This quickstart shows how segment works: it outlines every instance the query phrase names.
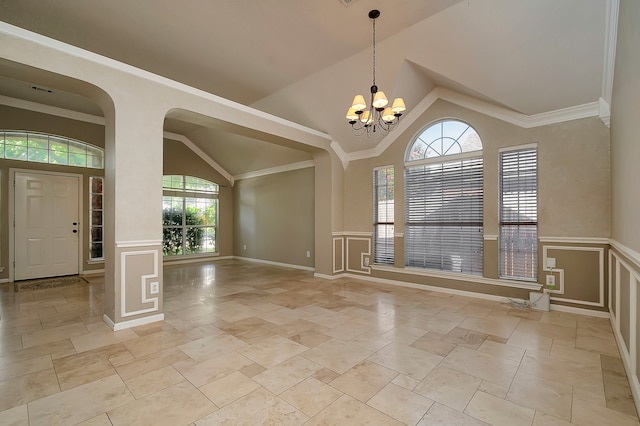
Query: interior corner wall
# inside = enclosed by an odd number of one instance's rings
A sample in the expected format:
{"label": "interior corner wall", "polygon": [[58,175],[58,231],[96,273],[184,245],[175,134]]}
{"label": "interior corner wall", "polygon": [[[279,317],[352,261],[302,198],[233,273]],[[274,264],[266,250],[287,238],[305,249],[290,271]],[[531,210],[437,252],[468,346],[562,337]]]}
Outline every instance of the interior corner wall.
{"label": "interior corner wall", "polygon": [[615,68],[611,106],[611,231],[609,259],[610,271],[608,276],[610,297],[609,308],[612,324],[636,406],[640,408],[640,318],[638,314],[640,277],[640,191],[637,186],[640,180],[640,73],[640,8],[640,3],[636,0],[620,0]]}
{"label": "interior corner wall", "polygon": [[219,210],[218,219],[217,242],[220,256],[231,256],[233,253],[233,190],[229,181],[185,145],[181,142],[165,138],[163,145],[164,154],[163,157],[163,173],[167,175],[171,174],[192,176],[208,180],[219,185]]}
{"label": "interior corner wall", "polygon": [[637,0],[621,0],[620,4],[615,68],[611,110],[611,141],[612,229],[611,238],[639,254],[640,252],[640,193],[638,187],[640,179],[640,48],[640,4]]}
{"label": "interior corner wall", "polygon": [[244,179],[236,181],[234,187],[234,255],[245,258],[312,268],[314,267],[315,216],[315,184],[314,167]]}

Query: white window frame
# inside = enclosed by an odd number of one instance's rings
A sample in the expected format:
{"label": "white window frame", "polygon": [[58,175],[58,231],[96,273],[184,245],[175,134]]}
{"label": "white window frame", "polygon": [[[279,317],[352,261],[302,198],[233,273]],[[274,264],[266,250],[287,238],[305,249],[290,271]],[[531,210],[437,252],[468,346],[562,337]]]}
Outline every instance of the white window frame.
{"label": "white window frame", "polygon": [[[394,166],[385,166],[381,167],[375,167],[373,175],[373,212],[374,264],[386,264],[393,265],[395,253],[394,246],[394,236],[395,222],[394,218],[395,198],[395,173]],[[380,172],[391,170],[394,176],[391,186],[394,196],[392,200],[380,201],[379,194],[382,187],[378,185],[378,176]],[[381,209],[381,203],[384,203],[384,209]],[[387,189],[386,194],[390,193]],[[382,231],[385,235],[381,236]]]}
{"label": "white window frame", "polygon": [[[408,145],[405,157],[405,266],[444,271],[462,275],[483,275],[483,203],[484,195],[483,150],[479,149],[465,152],[458,139],[452,138],[443,132],[441,138],[451,139],[458,143],[462,152],[448,155],[432,156],[411,160],[414,144],[419,142],[429,147],[431,142],[423,140],[421,136],[431,130],[432,126],[441,125],[446,122],[455,121],[471,128],[477,137],[481,148],[482,144],[475,128],[462,120],[454,119],[443,119],[426,126]],[[461,185],[453,188],[453,192],[442,189],[440,193],[428,194],[429,188],[423,190],[419,187],[421,179]],[[448,171],[455,171],[459,166],[460,176],[453,176],[453,180],[438,181],[437,176],[428,176],[434,171],[442,176]],[[451,203],[458,201],[470,207],[471,214],[468,218],[465,208]],[[463,185],[465,177],[465,172],[473,185]],[[451,211],[451,215],[442,209],[447,208]],[[411,177],[411,172],[418,173]],[[435,240],[440,244],[432,244]],[[439,198],[442,204],[438,204]]]}
{"label": "white window frame", "polygon": [[[219,191],[220,185],[202,178],[186,175],[164,175],[163,179],[169,176],[182,178],[182,189],[174,187],[165,187],[163,182],[163,197],[169,197],[181,199],[182,205],[181,210],[182,212],[181,225],[163,225],[163,248],[164,246],[164,231],[169,228],[174,229],[181,229],[182,239],[181,246],[182,253],[176,254],[168,254],[163,251],[163,256],[167,258],[195,257],[217,255],[219,254],[218,240],[219,208]],[[213,241],[214,251],[208,251],[193,253],[184,253],[186,245],[187,233],[187,228],[195,226],[186,224],[186,211],[188,199],[206,199],[215,200],[216,208],[215,225],[197,226],[194,227],[208,228],[213,229],[215,237]],[[215,191],[210,191],[194,189],[184,189],[187,178],[195,178],[212,185],[215,186]],[[164,214],[164,206],[163,208],[163,216]]]}
{"label": "white window frame", "polygon": [[[90,261],[97,261],[104,260],[104,178],[101,176],[89,176],[89,248],[89,252],[88,257]],[[92,248],[94,244],[101,244],[101,255],[93,258],[93,252]],[[101,192],[94,192],[94,186],[93,184],[94,180],[100,180]],[[100,198],[100,204],[101,208],[99,209],[94,208],[94,199]],[[100,224],[94,223],[94,212],[100,215]],[[94,229],[100,229],[100,234],[101,238],[99,239],[94,236]]]}
{"label": "white window frame", "polygon": [[[498,169],[498,187],[499,203],[498,208],[499,222],[498,226],[499,232],[498,243],[499,278],[504,279],[537,282],[538,276],[538,162],[539,157],[537,143],[504,148],[499,150]],[[527,180],[517,185],[524,185],[528,191],[517,191],[519,192],[530,192],[524,198],[518,195],[516,200],[511,201],[516,204],[515,216],[507,218],[505,214],[504,198],[505,194],[504,185],[503,155],[510,154],[535,150],[535,175],[526,177]],[[531,187],[535,184],[535,218],[531,217],[532,200]],[[521,227],[523,230],[528,228],[528,232],[520,232]],[[519,169],[517,179],[521,178]],[[531,227],[535,227],[532,236]],[[513,235],[513,227],[515,227],[515,235]]]}
{"label": "white window frame", "polygon": [[[104,169],[104,149],[81,141],[66,137],[52,134],[29,131],[3,130],[0,133],[0,158],[15,161],[24,161],[45,164],[51,164],[72,167],[80,167],[98,169]],[[7,147],[7,137],[13,135],[24,138],[24,144],[16,145],[10,144],[24,151],[24,158],[6,157]],[[82,164],[74,163],[72,159],[84,158]],[[43,145],[43,139],[46,139],[46,149]],[[46,158],[46,161],[42,161],[43,154]],[[66,150],[62,149],[66,144]]]}

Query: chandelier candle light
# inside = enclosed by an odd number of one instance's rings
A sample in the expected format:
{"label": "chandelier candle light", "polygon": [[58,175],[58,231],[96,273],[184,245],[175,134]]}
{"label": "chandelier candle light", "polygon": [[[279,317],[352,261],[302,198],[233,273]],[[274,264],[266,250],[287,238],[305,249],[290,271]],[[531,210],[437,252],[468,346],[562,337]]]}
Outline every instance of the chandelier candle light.
{"label": "chandelier candle light", "polygon": [[368,108],[362,95],[356,95],[351,106],[348,110],[346,117],[355,134],[361,135],[365,133],[369,136],[373,132],[380,131],[383,135],[388,133],[398,125],[402,112],[406,110],[405,104],[403,98],[395,98],[392,103],[391,107],[388,107],[388,100],[383,91],[379,91],[376,85],[375,62],[375,21],[380,15],[380,10],[371,10],[368,15],[373,21],[373,83],[371,87],[371,100],[370,107]]}

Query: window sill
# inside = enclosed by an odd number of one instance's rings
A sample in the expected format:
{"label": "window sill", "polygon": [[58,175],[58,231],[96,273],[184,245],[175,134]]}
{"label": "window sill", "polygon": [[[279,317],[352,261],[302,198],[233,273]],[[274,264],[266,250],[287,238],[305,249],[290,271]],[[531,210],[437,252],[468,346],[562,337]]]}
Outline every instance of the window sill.
{"label": "window sill", "polygon": [[374,265],[370,268],[375,271],[379,271],[404,274],[430,277],[447,279],[460,281],[464,281],[482,284],[525,289],[535,291],[539,291],[543,286],[533,282],[525,282],[500,279],[495,279],[474,275],[449,272],[407,267],[395,267],[378,265]]}
{"label": "window sill", "polygon": [[85,263],[90,264],[104,264],[105,260],[104,258],[97,258],[95,259],[90,259]]}

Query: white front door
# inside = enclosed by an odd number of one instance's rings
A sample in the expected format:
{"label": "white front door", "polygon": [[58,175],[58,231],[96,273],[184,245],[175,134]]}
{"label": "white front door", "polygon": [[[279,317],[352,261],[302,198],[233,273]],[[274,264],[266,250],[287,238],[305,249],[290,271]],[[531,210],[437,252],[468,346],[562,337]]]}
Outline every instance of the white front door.
{"label": "white front door", "polygon": [[15,280],[78,274],[79,242],[79,202],[78,197],[79,177],[33,172],[16,172],[14,204],[15,208],[15,249],[14,253],[15,265]]}

